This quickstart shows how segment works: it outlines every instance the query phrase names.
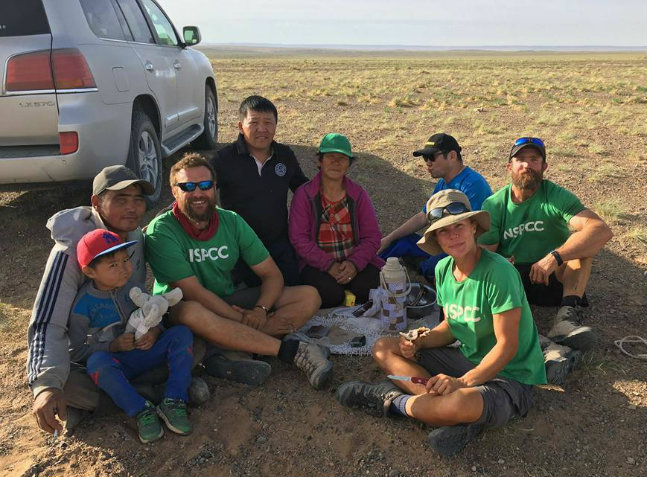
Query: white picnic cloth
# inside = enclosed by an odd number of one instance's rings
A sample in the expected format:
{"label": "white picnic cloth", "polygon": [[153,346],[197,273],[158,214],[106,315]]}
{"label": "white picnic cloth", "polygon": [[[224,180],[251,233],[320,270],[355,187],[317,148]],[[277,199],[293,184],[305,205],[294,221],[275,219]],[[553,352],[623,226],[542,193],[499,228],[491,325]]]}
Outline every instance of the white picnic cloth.
{"label": "white picnic cloth", "polygon": [[[390,333],[384,329],[380,318],[366,317],[353,317],[352,312],[358,307],[342,307],[331,309],[323,309],[295,333],[299,339],[319,344],[328,347],[332,354],[359,355],[367,356],[371,354],[372,349],[377,339],[383,336],[397,336],[397,333]],[[306,332],[310,327],[317,325],[322,325],[330,328],[337,327],[351,335],[364,335],[367,343],[361,347],[350,347],[350,339],[338,344],[332,344],[328,336],[318,339],[313,339],[307,336]],[[438,323],[439,313],[436,307],[433,312],[428,316],[418,320],[408,320],[409,329],[421,326],[426,326],[432,328]]]}

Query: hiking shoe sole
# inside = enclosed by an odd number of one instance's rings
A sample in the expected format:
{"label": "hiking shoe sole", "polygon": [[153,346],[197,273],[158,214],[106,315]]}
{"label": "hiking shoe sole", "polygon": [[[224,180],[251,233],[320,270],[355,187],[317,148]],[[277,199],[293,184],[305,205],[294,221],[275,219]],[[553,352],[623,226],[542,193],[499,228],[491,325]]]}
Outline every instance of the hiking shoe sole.
{"label": "hiking shoe sole", "polygon": [[484,426],[480,424],[460,424],[462,425],[445,426],[435,429],[429,434],[429,443],[432,448],[441,455],[449,457],[454,455],[463,449],[468,443],[482,432]]}
{"label": "hiking shoe sole", "polygon": [[271,365],[263,361],[249,359],[241,360],[230,360],[221,355],[215,355],[205,359],[204,366],[207,373],[212,376],[254,386],[260,385],[267,379],[271,372]]}
{"label": "hiking shoe sole", "polygon": [[565,335],[548,336],[552,341],[563,346],[567,346],[575,350],[579,350],[584,352],[589,350],[597,344],[598,340],[597,334],[590,328],[585,326],[582,326]]}
{"label": "hiking shoe sole", "polygon": [[571,373],[580,363],[582,356],[582,352],[578,350],[570,350],[565,356],[559,359],[546,361],[545,365],[546,367],[546,375],[548,383],[563,386],[567,375]]}

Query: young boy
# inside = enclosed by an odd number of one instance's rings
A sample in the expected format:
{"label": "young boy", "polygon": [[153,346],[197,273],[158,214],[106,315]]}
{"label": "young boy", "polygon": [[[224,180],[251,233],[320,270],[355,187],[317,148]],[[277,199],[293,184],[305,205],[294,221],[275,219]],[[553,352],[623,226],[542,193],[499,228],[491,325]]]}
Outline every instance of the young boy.
{"label": "young boy", "polygon": [[[133,333],[123,333],[129,316],[136,308],[129,296],[130,289],[138,284],[129,282],[134,269],[127,250],[135,241],[125,242],[116,234],[103,229],[97,229],[83,236],[77,246],[77,257],[81,270],[90,280],[81,287],[73,304],[68,324],[70,341],[70,357],[73,362],[87,362],[87,372],[99,388],[105,391],[126,414],[137,419],[139,439],[143,444],[162,438],[164,432],[158,417],[162,418],[170,430],[180,435],[188,435],[193,431],[186,412],[187,393],[191,378],[193,335],[187,327],[181,325],[172,327],[165,331],[158,327],[151,328],[148,332],[136,340]],[[170,371],[162,403],[156,407],[136,392],[129,380],[166,362]]]}

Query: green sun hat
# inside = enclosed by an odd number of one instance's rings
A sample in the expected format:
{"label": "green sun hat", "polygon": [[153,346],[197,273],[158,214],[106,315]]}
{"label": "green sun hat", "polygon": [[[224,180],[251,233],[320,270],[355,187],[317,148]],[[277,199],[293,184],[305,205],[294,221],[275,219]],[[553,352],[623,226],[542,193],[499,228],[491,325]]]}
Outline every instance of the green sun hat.
{"label": "green sun hat", "polygon": [[319,146],[318,152],[322,154],[327,153],[341,153],[352,159],[354,157],[351,150],[351,144],[347,137],[338,133],[327,133],[322,139]]}

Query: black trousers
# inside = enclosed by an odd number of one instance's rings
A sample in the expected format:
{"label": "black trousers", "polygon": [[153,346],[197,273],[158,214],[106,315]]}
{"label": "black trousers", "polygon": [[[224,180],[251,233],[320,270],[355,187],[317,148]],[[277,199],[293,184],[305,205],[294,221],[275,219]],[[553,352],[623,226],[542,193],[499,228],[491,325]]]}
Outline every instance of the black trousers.
{"label": "black trousers", "polygon": [[379,286],[379,271],[377,267],[369,264],[361,271],[348,283],[343,285],[336,282],[334,278],[326,272],[307,266],[301,272],[301,282],[305,285],[311,285],[317,289],[322,299],[322,308],[327,308],[342,305],[344,302],[346,289],[350,290],[356,297],[358,303],[365,303],[368,299],[370,290]]}
{"label": "black trousers", "polygon": [[[280,270],[283,276],[285,286],[295,286],[300,284],[299,281],[298,262],[293,248],[288,239],[284,238],[270,244],[264,244],[268,251]],[[249,287],[256,287],[261,285],[261,281],[258,277],[245,262],[241,258],[237,263],[232,272],[232,277],[235,284],[243,282]]]}

